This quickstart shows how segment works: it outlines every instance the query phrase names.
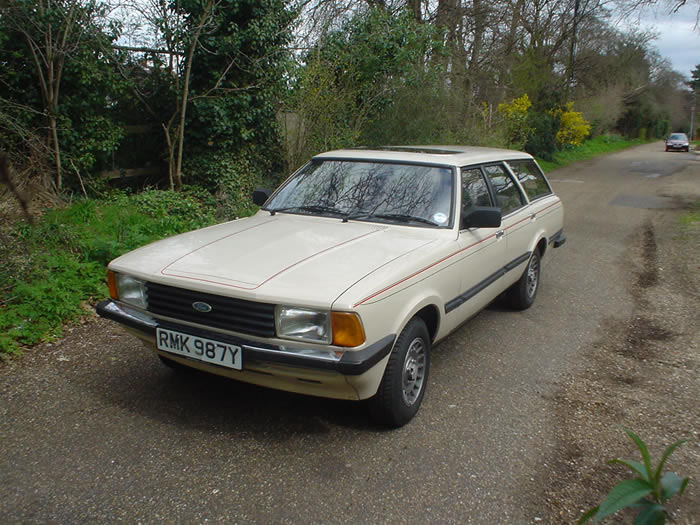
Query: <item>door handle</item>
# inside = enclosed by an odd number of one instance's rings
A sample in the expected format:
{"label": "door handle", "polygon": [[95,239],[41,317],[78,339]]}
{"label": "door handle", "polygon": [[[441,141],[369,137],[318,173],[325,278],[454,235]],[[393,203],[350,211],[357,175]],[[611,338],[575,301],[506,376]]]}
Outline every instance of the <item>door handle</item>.
{"label": "door handle", "polygon": [[535,220],[537,215],[535,214],[537,213],[532,213],[530,217],[531,220]]}
{"label": "door handle", "polygon": [[503,231],[505,230],[498,230],[495,235],[497,240],[503,237],[505,232]]}

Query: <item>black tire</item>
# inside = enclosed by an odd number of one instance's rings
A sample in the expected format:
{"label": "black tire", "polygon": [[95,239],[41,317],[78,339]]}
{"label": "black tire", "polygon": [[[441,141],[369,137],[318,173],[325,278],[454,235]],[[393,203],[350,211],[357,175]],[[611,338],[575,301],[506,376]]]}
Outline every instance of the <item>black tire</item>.
{"label": "black tire", "polygon": [[539,250],[537,249],[532,253],[525,270],[520,278],[507,292],[507,300],[510,306],[516,310],[524,310],[530,307],[534,304],[541,279],[541,259]]}
{"label": "black tire", "polygon": [[426,390],[430,367],[431,340],[425,322],[418,317],[414,317],[406,326],[398,337],[391,354],[380,385],[376,395],[369,400],[370,413],[373,420],[379,424],[395,428],[401,427],[410,421],[416,414],[421,404]]}

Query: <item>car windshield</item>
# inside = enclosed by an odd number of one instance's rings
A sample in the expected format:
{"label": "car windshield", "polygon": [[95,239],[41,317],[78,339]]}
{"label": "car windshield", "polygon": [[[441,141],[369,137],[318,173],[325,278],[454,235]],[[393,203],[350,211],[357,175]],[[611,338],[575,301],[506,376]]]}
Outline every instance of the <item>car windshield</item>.
{"label": "car windshield", "polygon": [[321,160],[312,161],[304,167],[282,187],[266,206],[266,210],[306,214],[336,216],[345,220],[363,220],[415,225],[419,226],[448,227],[452,225],[453,173],[452,168],[394,163],[345,160]]}
{"label": "car windshield", "polygon": [[670,140],[687,140],[687,138],[685,134],[673,134],[670,136]]}

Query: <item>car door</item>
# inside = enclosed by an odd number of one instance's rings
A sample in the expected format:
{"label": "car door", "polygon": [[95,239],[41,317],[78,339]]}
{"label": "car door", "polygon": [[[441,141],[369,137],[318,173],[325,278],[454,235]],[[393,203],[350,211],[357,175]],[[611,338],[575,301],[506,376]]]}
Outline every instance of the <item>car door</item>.
{"label": "car door", "polygon": [[[448,318],[452,315],[453,321],[460,322],[473,315],[485,306],[502,291],[499,271],[505,263],[506,245],[502,228],[464,228],[460,228],[458,240],[461,282],[459,293],[451,300],[447,302],[445,308]],[[493,199],[482,170],[479,166],[461,169],[461,215],[472,206],[493,206]]]}
{"label": "car door", "polygon": [[508,166],[519,182],[529,199],[528,212],[534,224],[532,236],[544,233],[547,238],[553,237],[561,227],[563,211],[559,199],[554,193],[544,175],[532,158],[514,161],[507,161]]}
{"label": "car door", "polygon": [[532,241],[533,229],[530,223],[536,219],[536,215],[530,212],[527,200],[519,185],[503,163],[484,166],[484,170],[490,183],[496,202],[496,206],[500,208],[502,213],[502,221],[501,228],[505,233],[505,243],[504,268],[506,272],[503,282],[508,285],[516,281],[521,274],[530,255],[529,251]]}

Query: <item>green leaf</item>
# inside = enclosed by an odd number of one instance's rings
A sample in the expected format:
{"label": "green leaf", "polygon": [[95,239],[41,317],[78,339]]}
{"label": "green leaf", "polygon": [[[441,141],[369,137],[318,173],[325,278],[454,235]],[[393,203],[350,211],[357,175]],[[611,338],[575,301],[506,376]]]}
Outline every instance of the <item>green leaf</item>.
{"label": "green leaf", "polygon": [[637,461],[629,460],[614,459],[607,462],[610,464],[620,464],[624,465],[628,467],[638,474],[639,474],[642,479],[648,482],[651,480],[648,477],[647,473],[643,464]]}
{"label": "green leaf", "polygon": [[578,521],[577,524],[580,525],[588,521],[598,512],[599,508],[599,506],[590,509],[584,513]]}
{"label": "green leaf", "polygon": [[653,475],[649,451],[644,443],[636,434],[626,427],[622,426],[623,430],[627,433],[630,438],[634,441],[642,456],[647,474],[647,478],[645,479],[651,480]]}
{"label": "green leaf", "polygon": [[655,479],[658,480],[661,474],[664,465],[666,461],[676,448],[682,444],[686,442],[686,440],[679,440],[672,444],[667,447],[664,452],[655,473]]}
{"label": "green leaf", "polygon": [[666,517],[666,512],[663,506],[655,503],[647,503],[636,517],[634,521],[634,525],[664,525]]}
{"label": "green leaf", "polygon": [[641,499],[652,492],[652,485],[641,479],[636,479],[632,480],[627,480],[620,483],[611,490],[606,499],[601,505],[593,520],[597,522],[606,517],[613,514],[619,510],[638,502]]}
{"label": "green leaf", "polygon": [[672,472],[667,472],[661,480],[661,486],[663,490],[662,497],[662,501],[665,501],[669,499],[677,493],[683,491],[689,480],[689,478],[682,479],[676,474]]}

